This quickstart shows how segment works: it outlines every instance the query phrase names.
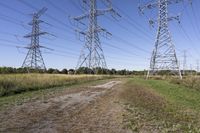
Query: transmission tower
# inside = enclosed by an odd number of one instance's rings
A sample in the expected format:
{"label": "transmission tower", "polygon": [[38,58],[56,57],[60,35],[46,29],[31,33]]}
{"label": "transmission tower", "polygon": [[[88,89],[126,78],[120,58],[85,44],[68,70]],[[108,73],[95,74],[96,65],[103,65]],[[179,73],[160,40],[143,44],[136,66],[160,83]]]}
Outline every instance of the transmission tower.
{"label": "transmission tower", "polygon": [[187,74],[186,73],[185,71],[187,70],[187,52],[188,51],[184,50],[184,53],[183,58],[184,56],[183,63],[183,75]]}
{"label": "transmission tower", "polygon": [[45,47],[40,45],[40,36],[43,35],[47,34],[47,32],[41,32],[40,29],[40,23],[41,23],[45,22],[39,19],[41,15],[45,13],[47,10],[47,8],[43,7],[45,8],[43,8],[37,12],[32,14],[33,17],[32,22],[31,22],[28,24],[32,26],[32,32],[24,37],[26,38],[30,38],[31,40],[31,44],[27,47],[24,48],[28,49],[28,52],[22,65],[23,68],[27,68],[29,72],[29,69],[40,70],[41,70],[45,71],[46,69],[45,65],[40,48],[47,48]]}
{"label": "transmission tower", "polygon": [[[82,34],[85,40],[85,43],[81,51],[81,52],[76,68],[76,70],[81,67],[86,67],[90,69],[95,73],[97,68],[107,68],[106,62],[105,59],[104,54],[101,43],[99,35],[101,34],[99,33],[103,33],[104,37],[112,36],[112,34],[110,33],[105,29],[98,25],[98,17],[104,15],[109,12],[111,13],[112,17],[116,18],[117,16],[120,17],[120,15],[113,9],[112,4],[110,0],[101,0],[106,7],[106,9],[97,9],[97,0],[82,0],[83,6],[83,10],[86,12],[82,15],[77,17],[75,17],[72,19],[79,23],[80,24],[87,26],[87,30],[81,30],[77,29],[76,31],[79,35],[79,38]],[[86,22],[85,22],[82,21],[87,21],[88,23],[87,25]]]}
{"label": "transmission tower", "polygon": [[[152,53],[150,64],[150,68],[147,75],[147,79],[150,75],[154,75],[160,71],[164,71],[168,70],[172,73],[178,75],[181,80],[182,78],[181,72],[180,70],[178,61],[176,53],[174,44],[173,44],[170,32],[169,33],[168,21],[175,20],[177,20],[180,24],[179,17],[180,16],[176,16],[168,17],[168,6],[174,4],[182,2],[184,2],[184,0],[157,0],[157,2],[153,3],[149,3],[143,6],[140,6],[139,9],[142,12],[142,14],[145,9],[152,9],[157,7],[158,9],[158,28],[156,40],[153,52]],[[154,24],[155,23],[154,20],[150,20],[149,22],[150,24]],[[188,0],[190,1],[192,0]]]}

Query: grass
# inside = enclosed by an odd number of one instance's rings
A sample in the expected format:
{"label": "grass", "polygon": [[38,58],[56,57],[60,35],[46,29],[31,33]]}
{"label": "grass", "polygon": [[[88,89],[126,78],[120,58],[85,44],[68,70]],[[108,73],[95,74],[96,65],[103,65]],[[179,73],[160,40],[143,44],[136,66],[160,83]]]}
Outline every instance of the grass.
{"label": "grass", "polygon": [[198,90],[194,90],[189,87],[186,87],[178,84],[174,84],[168,81],[158,80],[148,80],[144,81],[140,79],[136,79],[136,82],[143,84],[153,89],[158,93],[164,97],[169,101],[175,104],[177,104],[184,107],[194,109],[198,111],[200,111],[200,92]]}
{"label": "grass", "polygon": [[124,115],[124,122],[126,127],[130,129],[134,132],[140,132],[144,131],[153,132],[195,132],[200,132],[200,119],[199,115],[200,111],[200,92],[183,86],[182,85],[174,84],[168,81],[158,80],[145,80],[138,78],[134,78],[129,80],[123,85],[123,89],[119,95],[120,98],[127,112]]}
{"label": "grass", "polygon": [[3,75],[4,74],[0,75],[0,96],[5,96],[17,94],[24,92],[36,90],[46,89],[56,87],[70,85],[85,82],[89,81],[93,81],[102,79],[106,79],[111,78],[111,76],[107,76],[101,75],[103,76],[91,75],[70,75],[52,74],[7,74]]}

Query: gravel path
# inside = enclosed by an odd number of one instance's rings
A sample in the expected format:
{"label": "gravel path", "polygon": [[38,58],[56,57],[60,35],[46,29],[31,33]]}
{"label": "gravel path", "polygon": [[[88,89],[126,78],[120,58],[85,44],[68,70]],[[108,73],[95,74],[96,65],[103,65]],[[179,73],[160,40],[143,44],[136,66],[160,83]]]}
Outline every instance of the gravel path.
{"label": "gravel path", "polygon": [[116,95],[118,91],[119,87],[120,81],[111,81],[105,84],[94,86],[89,87],[85,89],[79,89],[79,91],[73,92],[67,92],[58,96],[42,101],[38,101],[26,103],[14,107],[0,114],[0,132],[6,132],[13,133],[17,132],[42,133],[60,133],[64,132],[71,133],[124,133],[128,132],[122,128],[122,114],[123,110],[120,105],[116,103]]}

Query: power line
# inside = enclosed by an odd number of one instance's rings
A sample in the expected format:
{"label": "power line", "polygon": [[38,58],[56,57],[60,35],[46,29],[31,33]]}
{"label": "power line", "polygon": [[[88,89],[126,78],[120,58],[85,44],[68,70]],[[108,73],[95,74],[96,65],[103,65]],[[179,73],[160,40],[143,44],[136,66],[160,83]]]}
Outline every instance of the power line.
{"label": "power line", "polygon": [[18,13],[23,15],[26,16],[28,15],[26,14],[25,13],[20,11],[20,10],[13,8],[1,2],[0,1],[0,6],[4,7],[5,8],[9,9],[15,12],[19,12]]}
{"label": "power line", "polygon": [[114,37],[114,35],[112,36],[118,40],[118,41],[123,42],[124,42],[125,45],[128,45],[134,48],[135,49],[139,50],[145,53],[149,53],[151,52],[146,50],[142,48],[141,48],[136,45],[135,45],[120,37],[115,35]]}
{"label": "power line", "polygon": [[[120,40],[122,42],[126,42],[123,44],[128,44],[128,45],[133,47],[139,50],[144,52],[148,52],[149,54],[149,51],[145,51],[147,50],[141,48],[137,46],[133,46],[133,44],[117,36],[114,37],[118,39],[116,40]],[[37,9],[37,8],[33,6],[28,3],[23,1],[24,0],[17,0],[21,2],[22,2],[26,5],[30,7],[30,8]],[[53,19],[52,17],[47,14],[45,15],[48,16]],[[64,25],[64,23],[60,23],[63,25]],[[56,28],[58,27],[53,26]],[[62,30],[64,29],[62,28],[61,28]],[[54,20],[55,20],[55,19],[54,18]]]}
{"label": "power line", "polygon": [[193,41],[187,33],[183,26],[180,24],[179,25],[179,26],[187,39],[192,43],[189,43],[193,45],[193,47],[192,47],[195,52],[199,55],[200,55],[200,54],[197,49],[196,46]]}
{"label": "power line", "polygon": [[[68,25],[65,23],[64,23],[56,18],[52,16],[47,13],[47,14],[44,15],[46,16],[52,20],[60,24],[61,25],[63,25],[65,27],[73,30],[74,28],[73,27]],[[17,0],[20,2],[28,7],[29,7],[35,10],[37,10],[39,9],[34,6],[23,0]]]}
{"label": "power line", "polygon": [[[188,11],[186,6],[184,5],[182,6],[185,6],[186,14],[188,16],[190,23],[191,24],[196,36],[199,41],[200,39],[200,37],[198,35],[198,30],[194,24],[192,20],[192,17],[191,17],[189,12]],[[192,10],[192,12],[193,12],[193,11]]]}
{"label": "power line", "polygon": [[[130,29],[123,25],[119,23],[115,23],[118,25],[120,26],[118,27],[120,27],[129,33],[130,33],[135,36],[138,36],[140,38],[142,38],[142,37],[134,32]],[[149,42],[151,40],[148,38],[145,37],[147,36],[143,36],[146,38],[143,38],[143,41],[144,39]],[[112,18],[105,16],[112,22],[114,22],[114,20],[110,19]]]}
{"label": "power line", "polygon": [[[126,44],[130,46],[135,48],[136,49],[146,53],[150,53],[150,52],[146,50],[135,45],[133,47],[133,44],[129,42],[126,40],[125,40],[118,36],[112,35],[112,36],[121,42],[125,42],[123,43]],[[117,23],[120,27],[133,34],[136,34],[124,26],[118,23]],[[82,11],[83,11],[83,9],[76,5],[77,4],[73,1],[71,1],[76,8]],[[115,20],[113,20],[108,17],[107,17],[109,20],[113,22]]]}
{"label": "power line", "polygon": [[[61,13],[65,15],[68,14],[65,10],[58,6],[50,0],[44,0],[44,2],[50,5]],[[68,12],[70,11],[66,8]],[[58,3],[58,2],[57,1],[57,3]]]}
{"label": "power line", "polygon": [[197,28],[196,28],[198,31],[200,35],[200,29],[198,23],[196,14],[194,10],[193,5],[191,6],[192,10],[192,13],[194,17],[195,23]]}
{"label": "power line", "polygon": [[152,38],[150,35],[143,31],[145,30],[142,29],[147,29],[145,27],[137,22],[133,19],[126,13],[115,5],[113,6],[117,7],[115,8],[121,12],[121,14],[124,14],[122,16],[126,21],[129,25],[131,25],[136,29],[143,34],[148,38],[151,40]]}

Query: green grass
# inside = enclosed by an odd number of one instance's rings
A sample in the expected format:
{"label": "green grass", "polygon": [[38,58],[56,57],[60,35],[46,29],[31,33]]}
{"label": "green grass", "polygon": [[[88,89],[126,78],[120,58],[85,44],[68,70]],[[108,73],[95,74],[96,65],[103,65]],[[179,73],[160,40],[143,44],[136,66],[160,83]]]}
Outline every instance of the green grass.
{"label": "green grass", "polygon": [[127,81],[123,86],[123,89],[119,96],[124,106],[127,111],[124,115],[124,122],[126,127],[130,129],[134,132],[139,132],[145,130],[149,132],[193,132],[200,132],[200,116],[199,118],[200,110],[200,93],[199,91],[188,88],[181,85],[174,84],[168,81],[160,80],[146,80],[139,78],[132,78]]}
{"label": "green grass", "polygon": [[82,82],[93,81],[103,79],[113,78],[111,76],[107,76],[101,75],[102,76],[92,75],[70,75],[52,74],[3,74],[1,75],[0,76],[0,96],[5,96],[17,94],[24,92],[36,90],[47,89],[49,88],[63,86],[75,84]]}
{"label": "green grass", "polygon": [[197,90],[192,89],[181,85],[170,83],[169,81],[159,80],[148,80],[138,79],[134,79],[133,82],[144,85],[145,86],[149,87],[153,89],[158,93],[164,97],[169,101],[180,106],[182,106],[188,108],[194,109],[198,111],[200,111],[200,92]]}

